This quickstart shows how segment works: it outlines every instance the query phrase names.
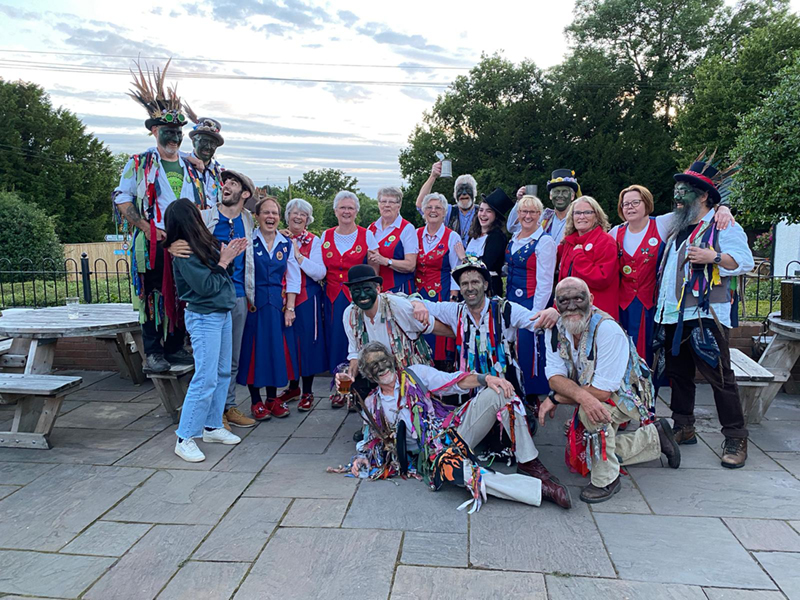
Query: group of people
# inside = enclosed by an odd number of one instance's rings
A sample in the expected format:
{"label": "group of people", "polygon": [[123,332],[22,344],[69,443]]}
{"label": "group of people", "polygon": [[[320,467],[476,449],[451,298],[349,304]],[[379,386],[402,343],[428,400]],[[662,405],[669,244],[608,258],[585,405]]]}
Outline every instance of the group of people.
{"label": "group of people", "polygon": [[[619,467],[665,456],[670,467],[680,466],[680,444],[694,444],[694,375],[698,368],[712,387],[725,439],[721,464],[729,468],[743,467],[747,456],[747,431],[730,362],[727,333],[736,323],[735,277],[754,267],[746,236],[721,201],[720,184],[727,174],[701,155],[685,172],[675,175],[673,213],[654,218],[653,195],[636,184],[620,191],[617,208],[622,224],[613,228],[597,200],[583,195],[573,170],[555,169],[546,185],[552,208],[521,186],[513,200],[500,188],[480,197],[474,177],[463,174],[454,181],[453,204],[432,189],[442,170],[436,162],[415,203],[426,224],[418,229],[400,215],[403,193],[390,186],[378,191],[379,220],[366,228],[357,225],[358,196],[341,190],[332,201],[338,225],[317,236],[307,230],[315,218],[311,204],[297,197],[282,207],[276,198],[264,195],[245,174],[220,167],[213,154],[224,142],[218,120],[198,117],[164,83],[164,72],[139,72],[132,95],[148,112],[147,126],[157,145],[129,159],[113,200],[132,238],[130,252],[134,291],[142,325],[147,372],[165,372],[172,364],[194,362],[196,368],[181,411],[175,453],[188,462],[205,459],[194,439],[234,445],[241,440],[229,429],[289,415],[288,401],[297,400],[300,412],[314,408],[313,377],[331,371],[338,389],[330,397],[331,407],[356,406],[365,421],[350,468],[351,475],[378,478],[400,475],[425,479],[435,490],[447,480],[470,489],[474,511],[489,494],[537,505],[544,499],[569,509],[570,491],[540,462],[533,438],[535,419],[542,427],[560,403],[575,406],[567,428],[569,468],[592,477],[580,497],[587,502],[604,502],[620,490]],[[496,425],[517,461],[517,474],[505,475],[480,466],[474,449]],[[672,424],[654,416],[655,383],[671,386]],[[240,412],[235,401],[236,384],[249,387],[251,416]],[[192,120],[192,154],[181,153],[182,127]],[[631,420],[639,424],[635,431],[621,433]],[[184,350],[187,328],[193,352]]]}

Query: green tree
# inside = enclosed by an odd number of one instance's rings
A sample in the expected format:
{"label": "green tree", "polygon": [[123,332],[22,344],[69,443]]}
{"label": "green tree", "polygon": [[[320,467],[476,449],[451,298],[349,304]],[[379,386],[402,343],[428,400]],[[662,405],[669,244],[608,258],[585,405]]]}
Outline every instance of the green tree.
{"label": "green tree", "polygon": [[336,193],[342,190],[347,190],[358,193],[358,179],[347,175],[339,169],[329,169],[311,170],[305,173],[293,186],[308,193],[312,196],[324,201],[332,201]]}
{"label": "green tree", "polygon": [[64,109],[54,109],[43,89],[33,84],[19,82],[11,83],[0,80],[0,118],[4,125],[0,133],[0,189],[17,191],[27,202],[38,206],[54,219],[56,231],[64,243],[102,240],[103,234],[113,230],[110,197],[119,176],[111,152],[98,140],[86,132],[84,125],[74,114]]}
{"label": "green tree", "polygon": [[746,223],[757,224],[769,224],[784,219],[794,223],[800,222],[800,171],[797,167],[800,162],[800,52],[795,55],[794,62],[778,73],[779,84],[766,97],[763,102],[744,117],[740,124],[740,133],[732,153],[742,157],[742,166],[733,183],[733,202],[742,209],[737,218]]}
{"label": "green tree", "polygon": [[791,63],[794,52],[800,49],[800,18],[793,14],[784,14],[777,17],[767,25],[753,31],[742,39],[733,57],[712,56],[699,65],[695,73],[696,85],[694,89],[693,100],[678,117],[676,125],[678,143],[685,163],[695,156],[705,147],[711,149],[716,148],[718,156],[727,156],[733,147],[739,134],[739,119],[759,104],[766,93],[777,85],[781,69]]}
{"label": "green tree", "polygon": [[21,198],[18,194],[0,191],[0,247],[2,251],[0,258],[0,270],[63,270],[63,251],[54,227],[53,221],[43,210]]}

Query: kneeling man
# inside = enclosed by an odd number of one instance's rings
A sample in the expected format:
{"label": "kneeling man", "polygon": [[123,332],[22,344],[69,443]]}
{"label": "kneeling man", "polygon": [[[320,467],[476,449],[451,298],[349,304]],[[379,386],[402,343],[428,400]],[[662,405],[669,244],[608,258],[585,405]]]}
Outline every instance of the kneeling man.
{"label": "kneeling man", "polygon": [[[567,488],[551,479],[540,480],[541,467],[537,450],[531,437],[522,405],[509,382],[496,376],[461,372],[447,373],[419,364],[400,368],[386,346],[378,342],[369,342],[359,351],[358,370],[379,386],[366,399],[362,408],[369,430],[357,447],[358,453],[352,464],[353,475],[366,470],[374,480],[407,474],[409,470],[409,455],[416,456],[415,475],[423,477],[437,490],[446,481],[467,487],[472,493],[475,511],[488,493],[538,506],[541,500],[551,501],[564,508],[571,508],[571,502]],[[518,475],[505,475],[481,469],[471,449],[484,438],[498,418],[510,436],[518,464]],[[458,408],[440,403],[433,394],[463,394],[472,389],[480,389],[479,394]]]}
{"label": "kneeling man", "polygon": [[[679,468],[681,451],[673,438],[672,429],[665,418],[652,423],[653,388],[649,370],[637,353],[629,337],[615,320],[592,305],[593,297],[584,281],[573,277],[563,279],[556,288],[555,299],[560,316],[555,328],[548,330],[546,336],[546,373],[552,393],[541,406],[539,413],[540,424],[544,425],[545,414],[554,417],[557,404],[577,405],[578,421],[586,431],[585,463],[591,470],[591,484],[583,489],[580,499],[588,503],[598,503],[609,499],[622,488],[619,476],[620,467],[653,460],[665,453],[670,467]],[[618,434],[618,425],[633,419],[639,420],[641,425],[634,433]],[[572,427],[578,426],[574,418]]]}

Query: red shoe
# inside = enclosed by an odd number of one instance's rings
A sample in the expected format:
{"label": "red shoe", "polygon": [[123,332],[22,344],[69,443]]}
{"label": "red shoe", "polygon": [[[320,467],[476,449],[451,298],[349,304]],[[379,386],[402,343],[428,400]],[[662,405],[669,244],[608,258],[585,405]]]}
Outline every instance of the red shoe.
{"label": "red shoe", "polygon": [[271,419],[271,412],[269,408],[262,402],[258,402],[251,406],[251,413],[254,419],[258,421],[263,421]]}
{"label": "red shoe", "polygon": [[307,412],[311,410],[313,406],[314,400],[313,394],[310,393],[306,394],[302,394],[302,395],[297,407],[298,411]]}
{"label": "red shoe", "polygon": [[279,398],[275,398],[267,401],[267,405],[270,412],[274,417],[278,418],[282,418],[286,417],[291,413],[288,407],[285,403],[281,402]]}
{"label": "red shoe", "polygon": [[346,405],[346,399],[341,394],[335,394],[330,397],[331,403],[331,407],[334,409],[340,409]]}
{"label": "red shoe", "polygon": [[292,389],[287,387],[276,399],[280,402],[285,403],[297,399],[302,394],[299,388]]}

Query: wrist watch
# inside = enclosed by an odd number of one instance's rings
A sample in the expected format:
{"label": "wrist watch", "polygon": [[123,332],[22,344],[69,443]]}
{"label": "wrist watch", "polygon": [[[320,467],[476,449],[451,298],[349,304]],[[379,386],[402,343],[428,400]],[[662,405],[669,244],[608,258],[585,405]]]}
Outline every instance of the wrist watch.
{"label": "wrist watch", "polygon": [[719,252],[717,252],[715,257],[714,260],[714,264],[719,264],[721,261],[721,253]]}
{"label": "wrist watch", "polygon": [[388,266],[391,268],[393,264],[393,260],[392,259],[388,259]]}
{"label": "wrist watch", "polygon": [[548,397],[554,405],[558,405],[561,403],[557,401],[555,396],[556,396],[555,392],[551,390],[548,396]]}

